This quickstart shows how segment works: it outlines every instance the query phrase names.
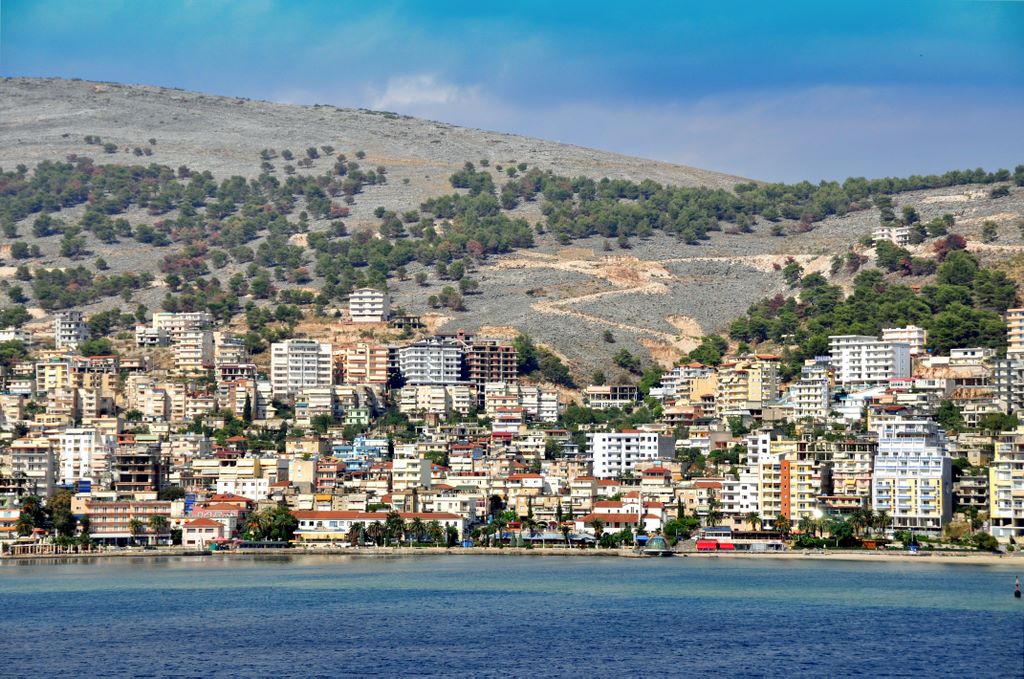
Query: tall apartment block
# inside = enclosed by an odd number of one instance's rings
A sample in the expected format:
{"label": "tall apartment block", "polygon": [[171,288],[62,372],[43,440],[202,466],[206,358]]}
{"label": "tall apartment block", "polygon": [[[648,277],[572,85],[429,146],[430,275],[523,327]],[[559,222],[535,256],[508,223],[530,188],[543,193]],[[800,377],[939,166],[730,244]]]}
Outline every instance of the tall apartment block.
{"label": "tall apartment block", "polygon": [[293,397],[305,388],[329,386],[333,385],[332,356],[332,345],[307,339],[290,339],[283,342],[273,343],[271,349],[271,381],[274,397]]}
{"label": "tall apartment block", "polygon": [[54,322],[54,339],[56,349],[69,348],[74,349],[87,339],[87,328],[81,311],[72,310],[57,312]]}

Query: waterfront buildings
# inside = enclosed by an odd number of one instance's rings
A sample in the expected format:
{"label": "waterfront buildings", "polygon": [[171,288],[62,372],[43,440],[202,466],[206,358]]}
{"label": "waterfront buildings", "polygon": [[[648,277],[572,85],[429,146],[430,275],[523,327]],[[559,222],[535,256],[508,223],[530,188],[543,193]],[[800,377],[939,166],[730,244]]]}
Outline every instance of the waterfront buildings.
{"label": "waterfront buildings", "polygon": [[951,460],[946,451],[946,437],[941,428],[932,420],[915,420],[893,419],[877,424],[878,450],[874,464],[872,490],[872,507],[877,512],[885,512],[892,517],[892,529],[897,530],[904,529],[937,533],[952,515]]}

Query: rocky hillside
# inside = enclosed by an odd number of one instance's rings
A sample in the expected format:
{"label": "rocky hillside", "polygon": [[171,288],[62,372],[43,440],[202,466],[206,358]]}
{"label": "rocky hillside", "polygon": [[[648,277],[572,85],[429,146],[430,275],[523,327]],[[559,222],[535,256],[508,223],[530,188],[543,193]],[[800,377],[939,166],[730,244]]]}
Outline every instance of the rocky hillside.
{"label": "rocky hillside", "polygon": [[[425,201],[447,194],[467,194],[453,188],[449,177],[470,161],[500,189],[509,179],[509,168],[527,167],[564,176],[654,181],[666,185],[732,189],[743,178],[511,135],[462,128],[387,113],[322,106],[292,106],[151,87],[75,81],[18,78],[0,80],[0,167],[9,173],[22,163],[29,172],[40,162],[87,156],[96,164],[184,166],[195,172],[209,171],[217,183],[235,174],[253,181],[267,170],[282,183],[288,177],[316,178],[329,173],[342,154],[369,170],[385,169],[386,181],[368,183],[345,199],[343,220],[349,235],[381,229],[380,209],[401,215],[419,210]],[[525,331],[566,358],[581,376],[609,364],[611,355],[623,348],[666,363],[693,346],[700,335],[720,331],[755,300],[787,289],[781,269],[792,259],[806,270],[829,274],[833,256],[854,251],[869,258],[874,253],[857,242],[879,224],[879,209],[868,203],[844,215],[798,224],[796,219],[755,219],[743,229],[714,229],[698,241],[656,229],[622,243],[591,234],[568,241],[545,229],[544,201],[521,200],[502,213],[535,229],[533,247],[481,258],[471,273],[480,291],[465,296],[465,310],[434,309],[429,302],[454,282],[442,279],[429,267],[412,260],[402,275],[387,278],[397,304],[410,312],[436,314],[431,327],[479,329],[499,335]],[[88,228],[81,233],[82,247],[72,255],[62,254],[61,235],[37,236],[32,229],[36,214],[17,220],[17,238],[0,237],[0,285],[20,287],[34,316],[45,317],[29,281],[17,281],[19,266],[34,270],[106,264],[103,275],[150,272],[154,279],[139,289],[103,297],[83,307],[89,312],[141,304],[158,309],[168,292],[161,261],[182,250],[182,240],[157,247],[136,237],[139,229],[182,216],[178,209],[162,212],[132,204],[112,217],[127,219],[136,236],[101,239]],[[1024,211],[1024,190],[1009,183],[1007,196],[992,198],[989,185],[962,185],[895,194],[895,211],[914,205],[924,222],[948,212],[956,217],[955,231],[968,237],[969,246],[1016,275],[1024,241],[1017,225]],[[273,282],[277,290],[319,290],[326,279],[315,270],[319,254],[306,245],[314,233],[330,231],[337,220],[314,214],[299,220],[307,201],[301,195],[285,216],[293,228],[288,239],[311,276],[296,281],[280,274]],[[222,283],[249,270],[245,262],[232,257],[208,267]],[[88,210],[84,202],[53,213],[65,224],[78,224]],[[996,222],[997,240],[982,244],[980,231],[985,220]],[[16,239],[36,249],[28,257],[14,257],[10,248]],[[246,243],[255,251],[267,239],[263,231]],[[320,149],[316,157],[300,163],[309,148]],[[303,323],[302,329],[316,333],[316,323]],[[253,297],[247,291],[239,301],[242,306]],[[843,284],[845,272],[832,277]]]}

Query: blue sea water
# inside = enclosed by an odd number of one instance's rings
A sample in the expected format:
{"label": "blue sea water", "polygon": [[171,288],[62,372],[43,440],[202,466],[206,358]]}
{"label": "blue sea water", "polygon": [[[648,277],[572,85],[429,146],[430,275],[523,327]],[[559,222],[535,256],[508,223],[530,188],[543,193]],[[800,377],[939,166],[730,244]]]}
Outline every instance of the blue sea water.
{"label": "blue sea water", "polygon": [[0,567],[0,677],[79,676],[499,676],[503,677],[576,676],[899,676],[1024,677],[1024,601],[1012,598],[1013,579],[1020,567],[1004,566],[679,558],[668,559],[454,556],[391,558],[277,555],[251,558],[188,557],[60,563],[9,563]]}

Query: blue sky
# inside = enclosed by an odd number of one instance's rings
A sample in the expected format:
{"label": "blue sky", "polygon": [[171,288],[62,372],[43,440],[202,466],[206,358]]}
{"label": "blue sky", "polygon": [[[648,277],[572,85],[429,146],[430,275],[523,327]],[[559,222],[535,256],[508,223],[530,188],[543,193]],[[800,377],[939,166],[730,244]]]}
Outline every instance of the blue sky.
{"label": "blue sky", "polygon": [[319,103],[390,110],[469,126],[520,133],[769,180],[792,180],[927,173],[965,167],[1008,167],[1024,162],[1024,2],[728,2],[601,3],[518,0],[514,2],[304,2],[193,0],[2,0],[0,7],[0,74],[54,76],[160,85],[294,103]]}

